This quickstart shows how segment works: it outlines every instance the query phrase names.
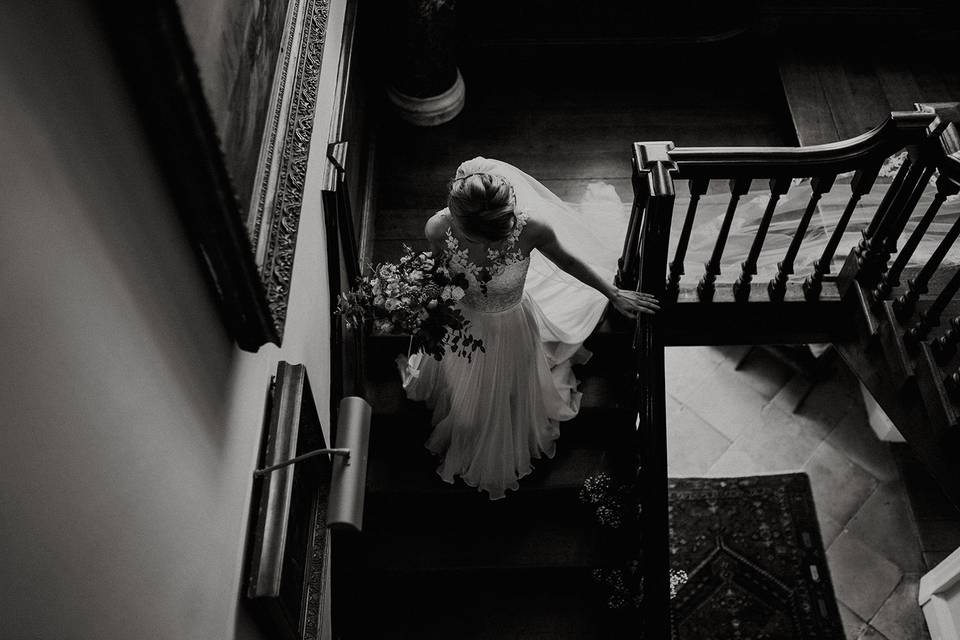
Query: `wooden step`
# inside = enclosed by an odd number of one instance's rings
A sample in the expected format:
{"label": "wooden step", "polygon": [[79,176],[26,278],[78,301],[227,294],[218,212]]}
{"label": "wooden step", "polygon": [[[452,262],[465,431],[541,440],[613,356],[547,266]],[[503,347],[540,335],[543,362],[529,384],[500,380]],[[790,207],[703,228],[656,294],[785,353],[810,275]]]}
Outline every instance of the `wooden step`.
{"label": "wooden step", "polygon": [[393,639],[522,640],[594,640],[617,637],[610,630],[609,615],[598,606],[593,585],[587,571],[566,569],[556,570],[537,569],[506,572],[495,572],[376,575],[358,585],[354,599],[358,610],[349,625],[339,625],[344,629],[343,640]]}
{"label": "wooden step", "polygon": [[905,385],[913,382],[914,372],[913,357],[909,352],[906,344],[903,339],[903,329],[894,314],[891,301],[886,301],[877,307],[880,315],[877,334],[891,377],[901,385]]}
{"label": "wooden step", "polygon": [[[859,317],[856,323],[859,331],[855,337],[834,343],[839,352],[854,373],[868,389],[904,437],[916,456],[938,481],[945,492],[955,503],[960,504],[960,467],[955,462],[954,452],[960,449],[960,428],[956,423],[957,412],[942,388],[943,372],[933,360],[926,346],[922,345],[913,357],[907,351],[915,376],[915,384],[903,385],[903,378],[898,376],[890,365],[882,344],[869,333],[867,321]],[[891,319],[885,313],[874,317],[879,333],[889,332]],[[866,308],[854,304],[864,313],[871,313]]]}
{"label": "wooden step", "polygon": [[929,347],[926,343],[922,343],[919,347],[916,367],[918,388],[931,418],[931,427],[939,430],[938,436],[942,437],[946,436],[960,428],[960,421],[954,401],[947,392],[944,382],[945,374],[942,368],[937,364]]}
{"label": "wooden step", "polygon": [[498,570],[528,568],[588,568],[595,565],[598,554],[597,530],[591,520],[591,512],[579,499],[579,488],[531,491],[525,487],[503,500],[491,501],[485,496],[445,493],[372,494],[369,499],[362,538],[362,566],[367,570],[394,572]]}
{"label": "wooden step", "polygon": [[[388,429],[378,428],[372,433],[367,482],[369,492],[398,492],[473,493],[477,491],[459,481],[453,485],[446,484],[435,472],[440,461],[423,446],[427,436],[421,433],[383,436]],[[562,430],[554,459],[542,458],[531,463],[535,471],[520,481],[524,490],[579,487],[585,477],[608,466],[610,456],[600,447],[588,448],[565,439]]]}

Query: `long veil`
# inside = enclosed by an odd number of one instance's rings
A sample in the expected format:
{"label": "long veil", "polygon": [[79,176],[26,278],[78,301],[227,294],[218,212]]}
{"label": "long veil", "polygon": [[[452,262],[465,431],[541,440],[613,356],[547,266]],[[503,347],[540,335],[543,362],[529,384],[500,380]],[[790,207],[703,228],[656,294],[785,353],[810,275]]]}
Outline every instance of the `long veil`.
{"label": "long veil", "polygon": [[[577,204],[564,202],[540,182],[511,164],[498,160],[479,157],[461,164],[458,175],[475,172],[484,172],[502,176],[514,189],[517,208],[548,222],[564,248],[594,269],[603,278],[612,282],[615,275],[629,215],[612,185],[599,182],[591,183],[583,200]],[[525,290],[534,301],[542,341],[557,343],[555,357],[560,360],[572,350],[561,347],[569,344],[573,351],[590,335],[606,308],[607,300],[602,294],[561,270],[536,249],[531,255]]]}

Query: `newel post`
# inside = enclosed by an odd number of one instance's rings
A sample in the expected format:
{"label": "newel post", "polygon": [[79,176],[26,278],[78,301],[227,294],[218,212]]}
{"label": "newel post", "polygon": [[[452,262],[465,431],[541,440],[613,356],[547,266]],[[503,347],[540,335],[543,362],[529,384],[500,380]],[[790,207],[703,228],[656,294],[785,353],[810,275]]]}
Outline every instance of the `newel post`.
{"label": "newel post", "polygon": [[[668,520],[666,420],[664,366],[664,341],[661,321],[657,315],[639,314],[634,341],[636,364],[636,398],[638,418],[635,440],[636,466],[636,497],[643,509],[640,516],[644,552],[643,558],[644,595],[641,612],[647,638],[670,638],[669,524]],[[674,145],[668,141],[634,144],[635,183],[643,182],[641,195],[646,195],[646,206],[640,226],[641,232],[638,245],[638,289],[662,299],[665,292],[668,246],[675,195],[673,175],[678,169],[668,154]]]}
{"label": "newel post", "polygon": [[[616,285],[621,288],[636,290],[640,275],[641,249],[641,240],[642,232],[648,218],[648,210],[650,206],[662,207],[668,204],[671,216],[675,191],[671,173],[677,170],[676,164],[669,158],[669,152],[675,147],[671,141],[634,143],[632,158],[633,173],[632,180],[634,199],[621,257],[618,262],[618,271],[616,277]],[[664,272],[666,262],[664,257]]]}

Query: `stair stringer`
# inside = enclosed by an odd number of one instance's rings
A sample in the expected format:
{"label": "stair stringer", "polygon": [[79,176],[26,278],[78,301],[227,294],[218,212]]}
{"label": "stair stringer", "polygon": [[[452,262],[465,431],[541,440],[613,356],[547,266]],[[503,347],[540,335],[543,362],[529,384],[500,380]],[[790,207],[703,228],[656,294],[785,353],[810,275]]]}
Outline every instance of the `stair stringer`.
{"label": "stair stringer", "polygon": [[[910,446],[914,454],[926,467],[956,506],[960,504],[960,430],[952,403],[945,395],[939,369],[932,362],[924,344],[915,353],[909,352],[901,340],[892,343],[889,336],[899,336],[900,326],[889,326],[890,320],[887,313],[860,319],[855,334],[834,343],[836,349],[851,370],[876,400],[881,408]],[[871,313],[867,307],[856,302],[862,296],[858,284],[854,282],[848,292],[850,313],[861,315]],[[914,362],[912,372],[904,372],[901,367],[891,366],[891,360]],[[891,347],[904,350],[895,358],[891,358]],[[887,340],[880,340],[880,334],[888,335]],[[871,332],[869,327],[876,327],[877,332]]]}

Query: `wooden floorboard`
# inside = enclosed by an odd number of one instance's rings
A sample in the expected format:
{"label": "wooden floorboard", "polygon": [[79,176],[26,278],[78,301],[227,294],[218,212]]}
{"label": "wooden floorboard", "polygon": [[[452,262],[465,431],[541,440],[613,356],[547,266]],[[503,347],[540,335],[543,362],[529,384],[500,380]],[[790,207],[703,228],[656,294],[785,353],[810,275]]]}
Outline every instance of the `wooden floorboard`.
{"label": "wooden floorboard", "polygon": [[905,60],[893,59],[875,61],[873,66],[874,70],[891,110],[912,111],[915,103],[924,96],[909,65]]}
{"label": "wooden floorboard", "polygon": [[591,181],[602,180],[614,186],[623,201],[631,201],[631,146],[634,141],[670,140],[679,146],[722,145],[787,145],[795,143],[774,60],[757,61],[755,47],[710,45],[664,53],[666,65],[645,65],[642,74],[628,56],[615,56],[605,49],[592,53],[550,50],[538,59],[534,52],[519,60],[493,49],[465,54],[461,67],[467,85],[467,103],[462,113],[449,124],[420,129],[401,122],[386,109],[380,120],[378,136],[379,187],[375,250],[376,259],[396,259],[403,241],[420,246],[425,218],[445,206],[448,184],[460,162],[479,155],[505,160],[532,174],[565,201],[579,201]]}
{"label": "wooden floorboard", "polygon": [[854,137],[880,124],[891,110],[914,110],[914,103],[960,101],[960,74],[955,65],[950,65],[936,47],[912,48],[908,45],[893,47],[842,48],[807,42],[785,42],[779,54],[779,67],[786,97],[800,143],[805,146],[833,142]]}
{"label": "wooden floorboard", "polygon": [[840,139],[849,139],[871,130],[883,122],[891,110],[879,80],[869,62],[855,55],[845,58],[839,56],[835,63],[820,70],[821,80],[831,101],[831,109]]}
{"label": "wooden floorboard", "polygon": [[821,57],[809,57],[811,54],[787,47],[780,55],[779,66],[781,79],[799,143],[804,146],[816,145],[841,139],[830,107],[830,103],[817,69],[826,64]]}

